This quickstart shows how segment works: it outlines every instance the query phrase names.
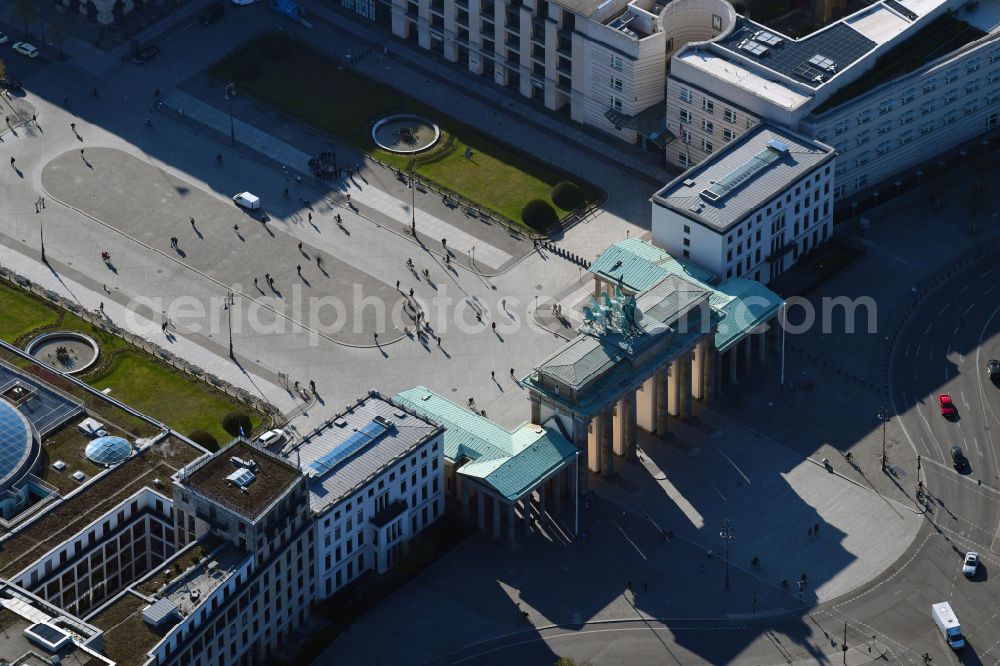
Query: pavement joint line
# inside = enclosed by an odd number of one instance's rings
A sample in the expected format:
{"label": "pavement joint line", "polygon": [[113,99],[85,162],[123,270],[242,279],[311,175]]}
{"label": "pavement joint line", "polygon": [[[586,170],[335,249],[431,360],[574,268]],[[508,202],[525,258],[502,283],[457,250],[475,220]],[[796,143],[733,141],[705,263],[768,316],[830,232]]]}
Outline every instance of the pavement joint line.
{"label": "pavement joint line", "polygon": [[256,298],[242,291],[236,291],[232,287],[200,270],[183,262],[163,251],[148,244],[81,209],[67,203],[56,196],[52,195],[46,188],[42,186],[48,197],[67,208],[76,212],[141,246],[194,273],[224,289],[228,292],[234,292],[251,302],[257,303],[265,309],[301,328],[317,335],[336,345],[348,348],[369,349],[386,346],[400,341],[407,337],[404,333],[397,338],[376,345],[358,345],[337,340],[302,323],[295,319],[263,302],[258,302]]}
{"label": "pavement joint line", "polygon": [[[392,233],[402,239],[410,242],[426,252],[443,260],[444,254],[434,249],[435,243],[425,244],[406,231],[402,232],[395,228],[399,223],[390,225],[363,213],[360,205],[346,206],[304,182],[302,187],[313,192],[329,205],[352,211],[356,216]],[[187,114],[181,114],[171,107],[164,105],[157,105],[157,111],[176,124],[181,125],[179,119],[185,120],[190,130],[194,125],[207,131],[198,135],[209,137],[219,146],[228,147],[230,144],[223,144],[215,135],[220,133],[210,126],[204,124]],[[496,278],[506,274],[528,258],[533,253],[528,253],[508,261],[505,266],[490,273],[468,267],[458,261],[453,265],[458,268],[486,278]],[[344,143],[337,138],[323,133],[324,139],[340,146],[344,149],[360,152],[365,160],[387,171],[392,171],[376,161],[369,160],[365,154],[354,146]],[[237,142],[253,155],[247,157],[266,167],[266,162],[259,158],[267,156],[242,141]],[[273,108],[269,106],[269,110],[287,120],[305,127],[312,127],[303,121]],[[301,174],[297,169],[288,169]],[[243,152],[239,154],[246,156]]]}

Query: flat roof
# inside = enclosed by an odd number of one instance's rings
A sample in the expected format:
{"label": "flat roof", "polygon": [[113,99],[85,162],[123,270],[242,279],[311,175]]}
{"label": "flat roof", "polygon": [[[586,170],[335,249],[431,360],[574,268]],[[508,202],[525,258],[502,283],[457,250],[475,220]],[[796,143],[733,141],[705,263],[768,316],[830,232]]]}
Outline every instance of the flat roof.
{"label": "flat roof", "polygon": [[[653,202],[672,210],[719,233],[723,233],[760,208],[789,186],[817,168],[834,155],[832,148],[766,124],[762,124],[677,177],[651,198]],[[701,194],[707,190],[722,192],[718,197]],[[767,156],[765,165],[757,158],[763,154]],[[770,153],[772,149],[782,153],[776,156]]]}
{"label": "flat roof", "polygon": [[148,660],[150,651],[170,632],[171,624],[156,629],[145,622],[142,615],[149,602],[130,590],[126,590],[111,603],[103,608],[97,613],[90,616],[90,621],[96,626],[104,631],[104,641],[103,652],[115,662],[117,666],[140,666]]}
{"label": "flat roof", "polygon": [[[300,475],[296,468],[279,457],[272,454],[243,440],[236,440],[208,458],[193,465],[176,476],[178,483],[252,520],[260,516],[262,512],[291,487]],[[244,489],[233,484],[226,478],[240,468],[230,460],[235,457],[245,461],[252,460],[256,465],[252,471],[254,478]]]}
{"label": "flat roof", "polygon": [[157,598],[169,600],[180,612],[185,617],[189,616],[208,598],[210,594],[227,581],[240,567],[250,555],[247,551],[242,550],[225,540],[221,545],[208,554],[194,567],[184,571],[157,593]]}
{"label": "flat roof", "polygon": [[712,77],[789,110],[797,108],[812,99],[812,95],[806,95],[789,86],[756,73],[742,64],[711,49],[686,48],[674,57],[697,69],[701,70]]}
{"label": "flat roof", "polygon": [[9,577],[25,568],[47,552],[72,536],[115,506],[144,487],[153,487],[153,478],[166,484],[174,473],[204,453],[170,433],[140,454],[132,457],[91,481],[79,491],[45,510],[32,520],[20,526],[0,541],[0,577]]}
{"label": "flat roof", "polygon": [[[42,381],[32,376],[27,372],[17,369],[0,359],[0,396],[4,396],[12,404],[25,416],[39,434],[43,437],[62,426],[73,417],[85,411],[82,402],[54,389]],[[7,394],[19,386],[29,390],[30,395],[22,400],[13,399]]]}
{"label": "flat roof", "polygon": [[[440,427],[416,415],[398,404],[373,392],[361,398],[350,408],[330,419],[296,445],[285,450],[282,455],[292,464],[298,464],[309,478],[310,508],[316,514],[323,513],[397,460],[440,433]],[[375,424],[374,437],[358,438],[370,424]],[[317,461],[333,461],[332,465],[323,463],[313,468]]]}

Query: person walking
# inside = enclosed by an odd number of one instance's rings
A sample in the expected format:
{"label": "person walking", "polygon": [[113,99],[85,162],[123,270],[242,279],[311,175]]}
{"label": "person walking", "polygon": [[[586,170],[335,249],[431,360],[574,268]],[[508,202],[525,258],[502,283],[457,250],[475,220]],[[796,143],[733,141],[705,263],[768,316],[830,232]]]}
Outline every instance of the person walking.
{"label": "person walking", "polygon": [[491,370],[491,378],[495,383],[495,371],[493,370]]}
{"label": "person walking", "polygon": [[515,378],[515,370],[516,369],[512,368],[510,370],[510,376],[513,378]]}
{"label": "person walking", "polygon": [[80,152],[81,158],[85,160],[85,149],[81,149]]}
{"label": "person walking", "polygon": [[195,218],[191,217],[190,218],[189,217],[192,228],[195,228],[196,224]]}
{"label": "person walking", "polygon": [[239,228],[238,224],[234,224],[233,227],[234,231],[238,234],[239,232]]}
{"label": "person walking", "polygon": [[298,244],[298,249],[301,253],[303,249],[303,244],[304,243],[300,242]]}
{"label": "person walking", "polygon": [[104,303],[102,300],[99,305],[99,310],[103,315],[104,311]]}
{"label": "person walking", "polygon": [[396,282],[396,290],[399,291],[400,289],[400,282],[398,279]]}
{"label": "person walking", "polygon": [[13,167],[15,163],[16,160],[14,156],[11,156],[10,159],[10,165]]}
{"label": "person walking", "polygon": [[269,285],[271,282],[271,277],[269,273],[265,273],[265,280]]}
{"label": "person walking", "polygon": [[254,286],[259,289],[258,281],[258,277],[254,277],[253,282]]}
{"label": "person walking", "polygon": [[301,276],[302,269],[301,265],[297,265],[297,273]]}
{"label": "person walking", "polygon": [[308,213],[308,220],[311,224],[312,223],[312,212]]}
{"label": "person walking", "polygon": [[496,323],[495,321],[491,323],[491,326],[494,333],[496,332],[496,327],[497,329]]}
{"label": "person walking", "polygon": [[414,295],[414,289],[411,287],[409,290],[409,297],[412,299]]}
{"label": "person walking", "polygon": [[70,127],[71,125],[71,129],[75,134],[76,132],[76,126],[75,122],[71,122]]}

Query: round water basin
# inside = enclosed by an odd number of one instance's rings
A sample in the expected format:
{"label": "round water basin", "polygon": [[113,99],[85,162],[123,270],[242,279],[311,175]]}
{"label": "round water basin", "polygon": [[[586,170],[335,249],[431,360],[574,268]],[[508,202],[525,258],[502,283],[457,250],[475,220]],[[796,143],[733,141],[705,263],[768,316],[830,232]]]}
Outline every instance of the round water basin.
{"label": "round water basin", "polygon": [[380,148],[394,153],[407,154],[419,152],[429,148],[436,144],[440,137],[440,131],[437,125],[426,119],[415,115],[393,115],[382,119],[375,123],[372,129],[372,137],[374,141]]}
{"label": "round water basin", "polygon": [[38,360],[66,374],[74,374],[82,372],[88,368],[96,361],[99,354],[98,344],[89,336],[78,332],[66,331],[57,331],[40,335],[30,341],[26,347],[26,352]]}

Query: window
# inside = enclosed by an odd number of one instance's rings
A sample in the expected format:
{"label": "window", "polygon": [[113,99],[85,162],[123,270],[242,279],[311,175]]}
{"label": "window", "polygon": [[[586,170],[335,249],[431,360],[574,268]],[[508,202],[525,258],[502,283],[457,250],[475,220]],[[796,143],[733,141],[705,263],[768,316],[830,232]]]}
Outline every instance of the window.
{"label": "window", "polygon": [[878,110],[878,115],[883,115],[890,112],[893,108],[893,100],[887,99],[880,102]]}
{"label": "window", "polygon": [[997,101],[1000,97],[1000,92],[995,90],[989,92],[986,96],[985,103],[988,105],[992,104]]}
{"label": "window", "polygon": [[702,150],[707,153],[712,153],[714,149],[712,143],[705,139],[702,139]]}
{"label": "window", "polygon": [[922,115],[927,115],[933,112],[935,108],[935,104],[933,101],[929,101],[922,104],[920,110]]}
{"label": "window", "polygon": [[692,101],[692,95],[690,90],[686,88],[682,87],[680,91],[680,95],[679,96],[682,101],[689,103]]}
{"label": "window", "polygon": [[834,135],[840,135],[847,131],[849,126],[847,121],[844,121],[834,126]]}
{"label": "window", "polygon": [[728,128],[724,128],[723,133],[723,137],[725,142],[730,142],[736,138],[735,132]]}
{"label": "window", "polygon": [[989,57],[989,61],[991,64],[1000,61],[1000,48],[994,48],[991,52]]}
{"label": "window", "polygon": [[928,122],[922,124],[919,129],[921,136],[931,133],[934,129],[934,122]]}
{"label": "window", "polygon": [[702,125],[704,131],[709,133],[713,133],[714,129],[714,124],[707,119],[703,119]]}
{"label": "window", "polygon": [[953,102],[957,99],[958,95],[957,89],[951,89],[944,94],[943,101],[944,106]]}
{"label": "window", "polygon": [[714,102],[707,98],[703,98],[702,103],[702,107],[704,111],[710,114],[714,114]]}
{"label": "window", "polygon": [[881,143],[876,146],[876,155],[880,156],[884,155],[888,153],[890,149],[890,141],[886,141]]}
{"label": "window", "polygon": [[915,113],[911,110],[903,114],[899,118],[901,125],[905,125],[913,122],[915,117]]}
{"label": "window", "polygon": [[689,144],[691,143],[692,136],[690,131],[682,128],[680,132],[680,139],[682,143]]}
{"label": "window", "polygon": [[834,187],[834,198],[841,198],[845,195],[846,191],[846,187],[843,183]]}
{"label": "window", "polygon": [[732,109],[726,108],[724,110],[724,121],[731,123],[735,123],[736,119],[735,113]]}
{"label": "window", "polygon": [[617,71],[623,71],[623,60],[621,56],[617,55],[612,55],[611,68]]}
{"label": "window", "polygon": [[987,79],[988,83],[991,84],[995,82],[1000,79],[1000,69],[992,71],[988,74]]}
{"label": "window", "polygon": [[870,110],[864,110],[858,114],[857,119],[857,124],[861,125],[870,121],[871,119],[871,114]]}
{"label": "window", "polygon": [[888,133],[891,129],[891,122],[887,121],[879,124],[877,130],[877,134],[882,135]]}
{"label": "window", "polygon": [[924,94],[928,94],[932,92],[936,89],[936,80],[932,79],[925,82],[922,87],[922,91]]}
{"label": "window", "polygon": [[680,109],[679,116],[680,122],[685,123],[691,123],[692,117],[691,112],[686,109]]}
{"label": "window", "polygon": [[953,123],[957,118],[958,114],[954,110],[945,115],[942,119],[943,125],[948,125]]}
{"label": "window", "polygon": [[957,68],[953,68],[946,73],[944,80],[945,84],[951,83],[957,80],[959,74]]}
{"label": "window", "polygon": [[971,94],[977,91],[979,87],[979,80],[974,80],[966,84],[965,90],[966,94]]}
{"label": "window", "polygon": [[688,234],[690,234],[690,226],[688,225],[683,225],[683,233]]}
{"label": "window", "polygon": [[967,73],[973,73],[979,70],[980,66],[979,58],[971,59],[967,64]]}
{"label": "window", "polygon": [[678,154],[678,164],[682,166],[687,166],[689,162],[688,161],[688,156],[682,152]]}
{"label": "window", "polygon": [[754,120],[748,117],[746,120],[745,124],[747,129],[750,129],[755,124]]}
{"label": "window", "polygon": [[988,130],[992,129],[996,127],[998,123],[998,117],[1000,114],[994,113],[987,117],[986,122],[986,129]]}
{"label": "window", "polygon": [[857,145],[862,145],[866,143],[870,140],[870,132],[871,131],[867,130],[859,133],[856,138]]}
{"label": "window", "polygon": [[845,142],[839,142],[834,145],[835,150],[839,153],[844,153],[848,151],[848,144]]}
{"label": "window", "polygon": [[619,97],[611,96],[611,106],[614,110],[618,111],[622,111],[623,105],[622,101]]}
{"label": "window", "polygon": [[690,238],[685,238],[687,237],[683,238],[683,245],[686,247],[690,247]]}
{"label": "window", "polygon": [[863,151],[857,156],[856,161],[856,166],[862,166],[868,163],[869,159],[869,151]]}
{"label": "window", "polygon": [[965,115],[970,115],[978,110],[978,101],[974,100],[964,106],[963,109]]}
{"label": "window", "polygon": [[613,76],[611,79],[611,86],[613,90],[619,91],[623,91],[623,82],[620,78]]}
{"label": "window", "polygon": [[868,174],[863,174],[855,177],[855,189],[859,189],[867,186],[868,182]]}
{"label": "window", "polygon": [[905,105],[910,102],[914,99],[915,95],[915,89],[911,88],[902,92],[900,102]]}
{"label": "window", "polygon": [[914,134],[912,130],[902,133],[898,139],[900,145],[905,145],[911,142]]}

